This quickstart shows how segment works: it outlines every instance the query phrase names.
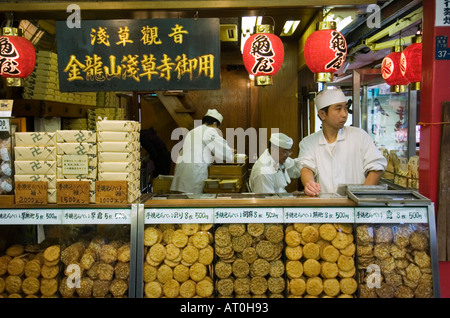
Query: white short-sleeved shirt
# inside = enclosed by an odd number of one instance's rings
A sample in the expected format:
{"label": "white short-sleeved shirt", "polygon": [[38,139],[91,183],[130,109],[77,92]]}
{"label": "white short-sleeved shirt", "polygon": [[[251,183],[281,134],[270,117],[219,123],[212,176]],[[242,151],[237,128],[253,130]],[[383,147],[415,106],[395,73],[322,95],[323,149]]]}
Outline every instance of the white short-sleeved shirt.
{"label": "white short-sleeved shirt", "polygon": [[299,158],[300,169],[304,168],[308,168],[314,173],[316,181],[320,184],[322,193],[336,193],[337,189],[340,184],[363,184],[369,171],[384,171],[387,164],[386,159],[376,147],[371,137],[363,130],[359,128],[347,126],[339,130],[333,154],[328,146],[322,130],[304,138],[299,144]]}

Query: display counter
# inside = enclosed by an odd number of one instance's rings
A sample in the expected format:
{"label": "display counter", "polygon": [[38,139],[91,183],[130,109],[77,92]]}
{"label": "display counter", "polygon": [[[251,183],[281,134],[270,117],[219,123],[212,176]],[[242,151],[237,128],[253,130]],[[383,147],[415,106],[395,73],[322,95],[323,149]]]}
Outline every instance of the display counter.
{"label": "display counter", "polygon": [[5,297],[124,297],[149,298],[169,297],[240,298],[244,297],[299,298],[321,297],[360,298],[387,298],[440,297],[434,210],[433,203],[420,200],[412,205],[403,202],[387,205],[365,205],[346,196],[328,195],[312,199],[301,194],[289,195],[261,195],[237,193],[194,196],[180,195],[143,195],[140,202],[122,207],[95,206],[9,207],[0,209],[0,296]]}

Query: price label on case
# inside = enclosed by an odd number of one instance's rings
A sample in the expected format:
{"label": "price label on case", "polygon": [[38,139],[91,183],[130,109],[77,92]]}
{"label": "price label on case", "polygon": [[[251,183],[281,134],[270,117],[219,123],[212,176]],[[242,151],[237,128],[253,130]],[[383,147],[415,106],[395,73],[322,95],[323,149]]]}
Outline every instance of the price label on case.
{"label": "price label on case", "polygon": [[0,121],[0,131],[10,131],[10,123],[9,119],[1,118]]}

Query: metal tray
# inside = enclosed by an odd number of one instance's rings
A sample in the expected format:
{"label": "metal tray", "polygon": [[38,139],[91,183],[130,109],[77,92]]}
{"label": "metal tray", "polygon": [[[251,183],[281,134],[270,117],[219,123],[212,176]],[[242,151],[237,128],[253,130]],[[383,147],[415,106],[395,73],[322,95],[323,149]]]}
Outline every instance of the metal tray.
{"label": "metal tray", "polygon": [[347,193],[348,197],[359,205],[370,206],[368,205],[375,206],[426,206],[430,204],[431,200],[420,194],[416,191],[412,190],[357,190],[347,189]]}

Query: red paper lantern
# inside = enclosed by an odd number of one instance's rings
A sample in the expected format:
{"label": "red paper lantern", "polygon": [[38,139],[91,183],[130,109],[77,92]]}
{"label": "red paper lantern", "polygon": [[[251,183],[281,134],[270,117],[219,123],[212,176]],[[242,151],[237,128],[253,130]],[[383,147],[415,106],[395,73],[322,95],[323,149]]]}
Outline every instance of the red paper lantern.
{"label": "red paper lantern", "polygon": [[320,29],[312,33],[307,39],[305,43],[304,54],[306,65],[315,75],[315,82],[327,82],[333,80],[333,74],[340,69],[345,60],[347,52],[347,44],[344,36],[339,32],[335,30],[335,23],[333,23],[329,29]]}
{"label": "red paper lantern", "polygon": [[36,55],[34,47],[32,43],[24,37],[16,35],[19,32],[14,28],[3,28],[3,34],[9,34],[0,36],[0,76],[7,78],[17,78],[22,79],[28,77],[33,71],[35,67]]}
{"label": "red paper lantern", "polygon": [[278,72],[282,65],[284,57],[284,47],[280,38],[272,33],[256,33],[249,37],[246,41],[243,48],[243,61],[246,69],[249,74],[254,75],[256,80],[259,76],[265,78],[271,77]]}
{"label": "red paper lantern", "polygon": [[381,69],[382,76],[386,83],[391,86],[398,86],[407,85],[410,83],[402,74],[400,61],[402,52],[392,52],[383,59]]}
{"label": "red paper lantern", "polygon": [[414,43],[410,45],[402,52],[401,57],[400,66],[401,64],[401,71],[403,75],[407,81],[413,83],[421,81],[422,65],[422,43]]}

